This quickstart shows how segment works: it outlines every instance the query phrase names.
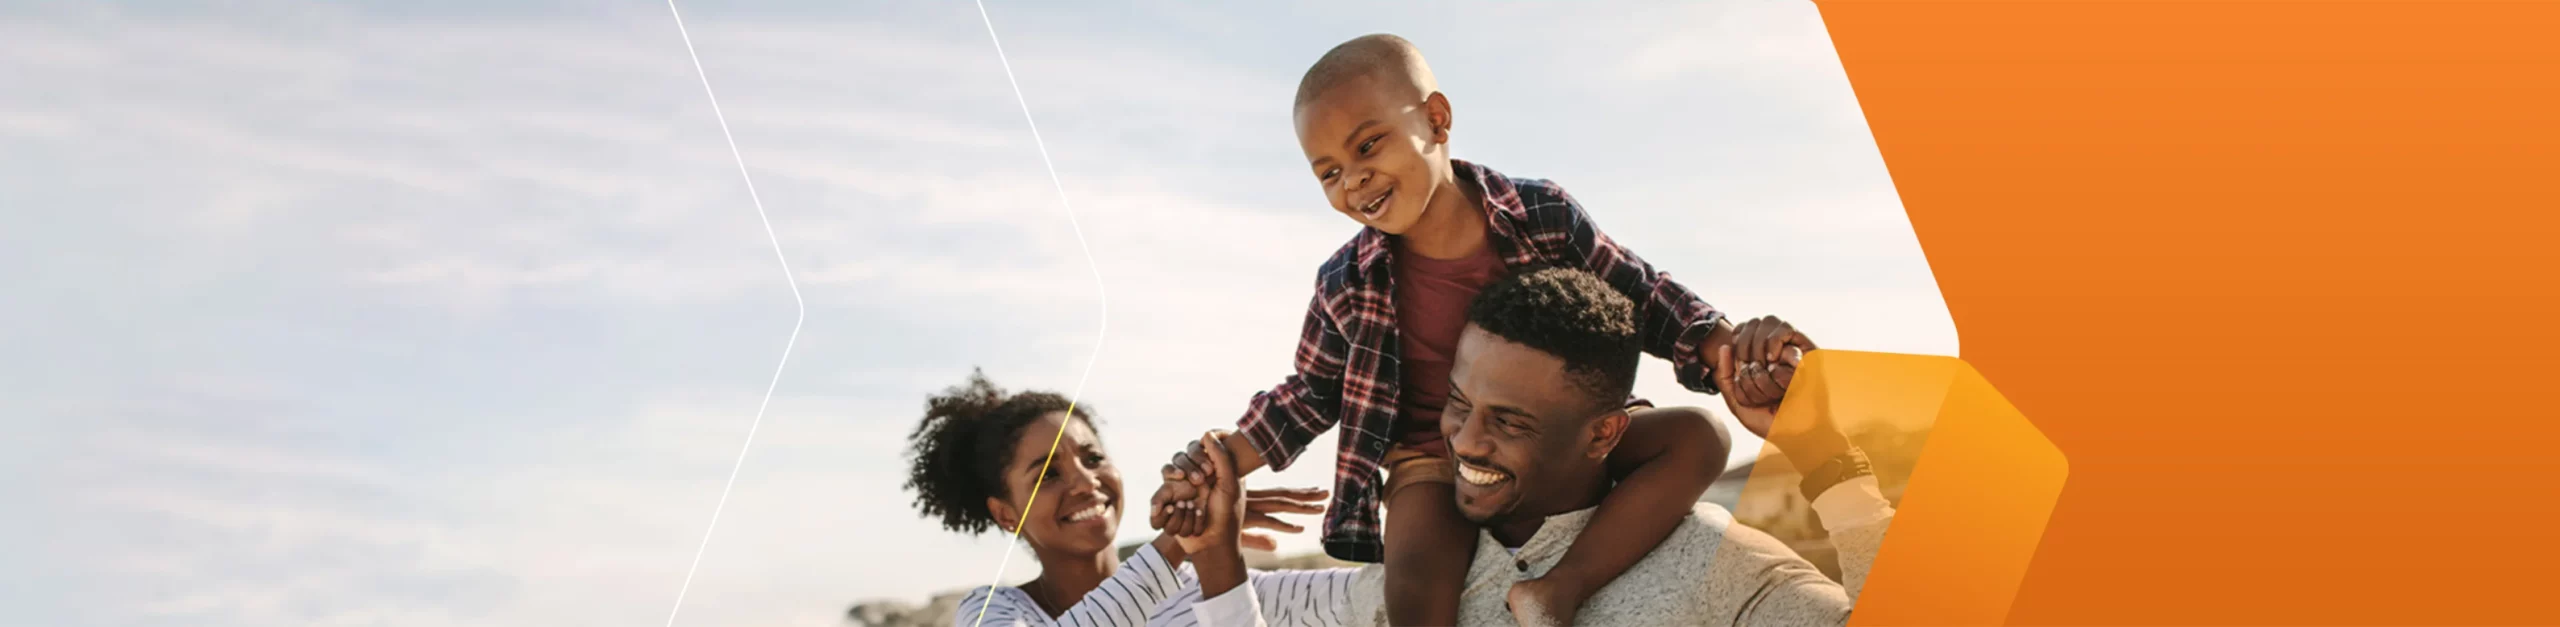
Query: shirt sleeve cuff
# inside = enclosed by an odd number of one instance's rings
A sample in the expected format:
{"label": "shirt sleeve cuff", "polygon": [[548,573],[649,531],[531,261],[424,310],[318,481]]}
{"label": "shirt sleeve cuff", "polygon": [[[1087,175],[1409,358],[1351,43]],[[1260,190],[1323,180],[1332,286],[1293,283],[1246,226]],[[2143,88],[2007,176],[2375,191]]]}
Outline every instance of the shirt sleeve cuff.
{"label": "shirt sleeve cuff", "polygon": [[1293,464],[1295,455],[1289,451],[1268,432],[1255,422],[1255,418],[1249,417],[1240,422],[1234,433],[1242,438],[1256,453],[1262,457],[1265,468],[1270,472],[1277,472],[1286,470]]}
{"label": "shirt sleeve cuff", "polygon": [[1826,532],[1831,533],[1868,526],[1889,520],[1895,513],[1889,501],[1882,496],[1877,479],[1871,474],[1844,481],[1825,491],[1811,502],[1811,507],[1819,517]]}
{"label": "shirt sleeve cuff", "polygon": [[1188,564],[1174,562],[1167,559],[1156,546],[1154,542],[1147,542],[1122,564],[1125,568],[1132,569],[1144,575],[1141,592],[1157,602],[1177,591],[1181,587]]}
{"label": "shirt sleeve cuff", "polygon": [[1153,542],[1146,542],[1140,546],[1125,563],[1130,566],[1147,569],[1150,573],[1164,570],[1169,564]]}
{"label": "shirt sleeve cuff", "polygon": [[1711,371],[1712,361],[1704,354],[1704,343],[1713,332],[1717,324],[1726,319],[1722,311],[1710,310],[1705,316],[1684,328],[1674,343],[1673,354],[1669,356],[1675,367],[1675,378],[1689,390],[1704,394],[1721,394]]}
{"label": "shirt sleeve cuff", "polygon": [[1202,627],[1259,627],[1263,625],[1259,612],[1259,602],[1252,584],[1239,585],[1220,595],[1193,604],[1194,613]]}

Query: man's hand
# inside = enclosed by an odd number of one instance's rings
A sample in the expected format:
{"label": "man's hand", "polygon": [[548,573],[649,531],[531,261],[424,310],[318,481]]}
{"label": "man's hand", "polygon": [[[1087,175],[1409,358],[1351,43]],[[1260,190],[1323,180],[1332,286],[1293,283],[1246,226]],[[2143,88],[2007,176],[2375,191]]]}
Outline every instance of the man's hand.
{"label": "man's hand", "polygon": [[1579,592],[1581,584],[1564,577],[1559,573],[1550,572],[1546,577],[1517,581],[1507,593],[1506,603],[1521,627],[1564,627],[1571,624],[1584,598]]}
{"label": "man's hand", "polygon": [[[1773,409],[1782,401],[1802,353],[1816,348],[1813,342],[1790,324],[1773,316],[1765,316],[1745,322],[1736,328],[1727,345],[1704,347],[1711,352],[1706,356],[1713,366],[1712,371],[1728,402],[1752,408]],[[1723,356],[1728,350],[1732,355],[1730,361]]]}
{"label": "man's hand", "polygon": [[[1787,424],[1784,431],[1776,430],[1779,407],[1749,407],[1728,395],[1726,401],[1728,409],[1745,428],[1774,446],[1801,472],[1809,472],[1831,457],[1849,449],[1850,443],[1831,419],[1823,390],[1815,389],[1810,397],[1798,401],[1802,406],[1787,406],[1798,418]],[[1720,385],[1731,385],[1735,349],[1727,347],[1719,351],[1717,358]]]}
{"label": "man's hand", "polygon": [[1730,413],[1753,435],[1767,440],[1775,419],[1776,406],[1755,406],[1748,404],[1732,391],[1737,390],[1735,347],[1726,346],[1719,349],[1714,362],[1716,366],[1714,370],[1718,385],[1729,392],[1722,396]]}

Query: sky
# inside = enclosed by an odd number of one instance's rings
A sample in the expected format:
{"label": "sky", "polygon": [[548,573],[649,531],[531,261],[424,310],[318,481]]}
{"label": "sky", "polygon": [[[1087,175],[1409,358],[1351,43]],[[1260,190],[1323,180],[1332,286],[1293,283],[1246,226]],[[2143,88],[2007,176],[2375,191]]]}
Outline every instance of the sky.
{"label": "sky", "polygon": [[[1290,135],[1288,105],[1298,74],[1330,45],[1367,32],[1398,32],[1423,47],[1455,109],[1454,155],[1567,187],[1610,235],[1737,316],[1782,315],[1831,348],[1954,355],[1958,338],[1814,7],[1806,2],[1196,3],[987,1],[1003,59],[974,3],[943,1],[678,3],[721,112],[717,118],[665,4],[585,2],[293,3],[210,3],[0,4],[0,315],[0,493],[12,506],[0,526],[0,612],[11,625],[663,625],[701,547],[678,625],[838,625],[850,603],[984,585],[1013,544],[946,533],[913,511],[901,454],[928,395],[980,368],[1005,387],[1081,391],[1136,496],[1153,492],[1152,467],[1201,430],[1231,425],[1250,395],[1285,376],[1317,264],[1358,228],[1327,208]],[[1330,486],[1332,436],[1289,470],[1255,477],[1258,485]],[[1678,388],[1664,362],[1647,361],[1638,392],[1665,404],[1721,405]],[[724,116],[764,210],[761,218],[722,133]],[[746,455],[707,545],[704,534],[742,450]],[[1025,553],[999,579],[1038,574]],[[1316,551],[1313,530],[1282,546]],[[1150,535],[1133,515],[1125,539]]]}

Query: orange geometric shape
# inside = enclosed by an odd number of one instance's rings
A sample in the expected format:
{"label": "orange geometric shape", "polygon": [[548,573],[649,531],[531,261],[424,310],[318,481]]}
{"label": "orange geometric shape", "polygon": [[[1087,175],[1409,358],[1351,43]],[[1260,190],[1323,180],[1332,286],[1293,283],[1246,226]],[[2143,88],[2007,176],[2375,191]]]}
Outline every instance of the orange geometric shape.
{"label": "orange geometric shape", "polygon": [[[2532,531],[2560,517],[2560,500],[2542,497],[2560,483],[2550,383],[2560,343],[2560,302],[2548,287],[2560,266],[2560,80],[2560,2],[1863,2],[1822,0],[1821,15],[1962,340],[1962,354],[2071,456],[2071,492],[2056,508],[2009,619],[2032,625],[2534,625],[2556,621],[2550,590],[2560,535]],[[1867,585],[1879,599],[1901,583]]]}
{"label": "orange geometric shape", "polygon": [[[1828,350],[1807,353],[1770,431],[1776,435],[1816,428],[1838,428],[1867,451],[1887,496],[1899,495],[1898,511],[1864,583],[1850,622],[1859,625],[1973,625],[2002,623],[2032,561],[2069,470],[2062,453],[1967,363],[1950,357]],[[1792,494],[1799,477],[1782,462],[1759,465],[1746,483],[1745,495]],[[1746,500],[1735,509],[1738,520],[1773,520],[1765,498]],[[1777,453],[1765,447],[1763,458]]]}

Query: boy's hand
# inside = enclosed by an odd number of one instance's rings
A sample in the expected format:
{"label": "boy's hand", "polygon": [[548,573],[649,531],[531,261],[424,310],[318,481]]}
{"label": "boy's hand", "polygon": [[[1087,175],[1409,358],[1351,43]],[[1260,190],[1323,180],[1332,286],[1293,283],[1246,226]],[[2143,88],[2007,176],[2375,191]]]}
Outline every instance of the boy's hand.
{"label": "boy's hand", "polygon": [[[1177,540],[1188,553],[1229,550],[1236,547],[1266,551],[1276,550],[1274,538],[1261,534],[1248,534],[1243,531],[1255,529],[1299,534],[1305,528],[1279,519],[1276,514],[1321,514],[1328,491],[1312,488],[1244,490],[1221,440],[1226,434],[1213,431],[1202,439],[1220,446],[1205,452],[1215,479],[1200,495],[1202,507],[1189,513],[1204,530],[1195,534],[1177,534]],[[1159,494],[1190,491],[1188,484],[1169,481]]]}
{"label": "boy's hand", "polygon": [[[1304,528],[1278,519],[1274,514],[1320,514],[1324,512],[1329,492],[1318,488],[1280,488],[1245,491],[1243,528],[1294,533],[1304,532]],[[1182,482],[1168,482],[1160,486],[1150,505],[1150,526],[1155,529],[1168,531],[1179,538],[1204,535],[1210,520],[1211,493]],[[1247,533],[1242,539],[1244,547],[1272,551],[1271,538]]]}
{"label": "boy's hand", "polygon": [[[1729,346],[1714,347],[1708,357],[1715,365],[1719,386],[1728,397],[1728,402],[1755,409],[1774,409],[1783,398],[1802,353],[1816,348],[1813,342],[1790,324],[1773,316],[1765,316],[1745,322],[1736,328]],[[1729,351],[1732,356],[1729,362],[1723,355]]]}
{"label": "boy's hand", "polygon": [[1175,543],[1197,569],[1199,592],[1210,599],[1249,582],[1249,575],[1239,548],[1250,548],[1267,551],[1277,548],[1270,537],[1243,533],[1247,529],[1269,529],[1295,533],[1302,528],[1279,520],[1272,514],[1322,512],[1323,490],[1285,490],[1243,491],[1239,477],[1244,473],[1232,456],[1222,433],[1213,432],[1203,437],[1202,460],[1208,462],[1207,476],[1214,478],[1208,487],[1205,507],[1200,511],[1206,533],[1174,537]]}
{"label": "boy's hand", "polygon": [[1232,434],[1230,430],[1219,429],[1207,432],[1202,439],[1191,442],[1184,451],[1177,452],[1163,469],[1164,479],[1168,481],[1184,481],[1205,490],[1215,478],[1210,475],[1211,466],[1205,452],[1203,442],[1214,441],[1223,443]]}
{"label": "boy's hand", "polygon": [[1579,592],[1580,584],[1567,581],[1550,571],[1549,576],[1518,581],[1510,589],[1507,595],[1507,605],[1521,627],[1562,627],[1570,625],[1584,599]]}
{"label": "boy's hand", "polygon": [[[1220,443],[1219,452],[1224,453],[1223,443],[1232,432],[1222,429],[1208,431],[1201,439],[1191,442],[1184,451],[1177,452],[1161,471],[1166,487],[1160,488],[1158,496],[1169,500],[1158,503],[1157,510],[1163,514],[1167,526],[1156,527],[1182,536],[1195,536],[1206,532],[1205,510],[1211,486],[1216,480],[1203,442]],[[1188,490],[1174,490],[1175,485],[1186,486]]]}

